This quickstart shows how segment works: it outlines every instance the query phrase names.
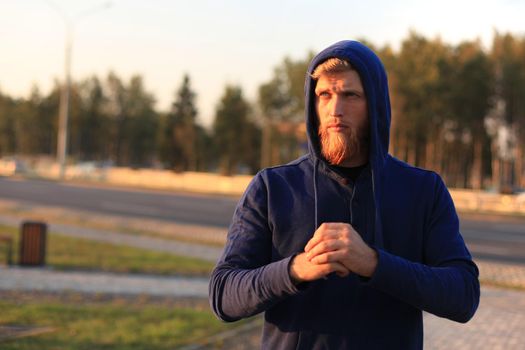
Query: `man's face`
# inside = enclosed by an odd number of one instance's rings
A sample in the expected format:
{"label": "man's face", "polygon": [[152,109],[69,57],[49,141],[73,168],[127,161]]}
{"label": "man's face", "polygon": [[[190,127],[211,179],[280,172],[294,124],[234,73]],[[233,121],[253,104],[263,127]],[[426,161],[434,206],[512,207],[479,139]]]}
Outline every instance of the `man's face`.
{"label": "man's face", "polygon": [[369,121],[368,116],[367,101],[359,74],[354,70],[324,74],[319,77],[315,90],[317,115],[319,119],[319,126],[318,130],[322,154],[329,163],[342,166],[351,167],[362,165],[366,163],[368,158]]}

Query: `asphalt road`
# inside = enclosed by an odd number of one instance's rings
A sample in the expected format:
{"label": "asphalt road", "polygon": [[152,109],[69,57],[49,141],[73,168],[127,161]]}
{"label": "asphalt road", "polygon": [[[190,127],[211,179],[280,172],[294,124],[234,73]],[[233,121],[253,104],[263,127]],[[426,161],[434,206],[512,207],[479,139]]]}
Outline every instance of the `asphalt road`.
{"label": "asphalt road", "polygon": [[[47,205],[114,215],[139,217],[183,223],[187,223],[227,228],[238,199],[230,197],[212,196],[156,191],[87,186],[36,180],[20,180],[0,177],[0,199],[7,199],[43,205]],[[474,257],[500,261],[525,264],[525,218],[507,217],[502,216],[461,214],[461,231]]]}
{"label": "asphalt road", "polygon": [[521,217],[509,217],[492,215],[470,214],[460,214],[461,221],[461,232],[470,250],[474,257],[503,262],[509,262],[525,264],[525,218]]}
{"label": "asphalt road", "polygon": [[0,198],[28,202],[43,205],[62,207],[78,210],[85,210],[103,214],[129,216],[210,226],[227,227],[231,218],[238,199],[218,196],[207,196],[195,194],[183,194],[170,192],[143,190],[109,187],[85,186],[51,181],[33,180],[22,180],[0,177]]}

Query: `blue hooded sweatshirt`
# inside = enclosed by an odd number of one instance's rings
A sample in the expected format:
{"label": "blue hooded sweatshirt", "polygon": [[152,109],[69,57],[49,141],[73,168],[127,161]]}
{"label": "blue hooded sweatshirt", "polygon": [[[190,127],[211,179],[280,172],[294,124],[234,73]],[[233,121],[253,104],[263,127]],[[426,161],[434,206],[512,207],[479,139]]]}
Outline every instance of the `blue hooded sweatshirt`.
{"label": "blue hooded sweatshirt", "polygon": [[[262,349],[420,349],[423,345],[422,310],[459,322],[467,322],[476,311],[479,301],[478,271],[459,232],[459,221],[451,198],[443,182],[436,173],[407,165],[388,154],[390,119],[390,107],[387,78],[381,60],[369,49],[357,41],[341,41],[320,52],[310,64],[306,78],[306,122],[309,141],[309,153],[289,164],[261,170],[254,178],[238,204],[231,223],[224,252],[212,274],[210,284],[210,303],[215,314],[224,321],[236,321],[265,311]],[[320,154],[314,91],[316,82],[310,76],[317,65],[332,57],[348,60],[360,76],[367,97],[370,128],[368,165],[354,182],[335,173]],[[348,222],[378,254],[377,268],[369,279],[353,274],[342,278],[333,273],[326,278],[296,285],[290,280],[289,267],[291,259],[302,251],[319,225],[325,222]]]}

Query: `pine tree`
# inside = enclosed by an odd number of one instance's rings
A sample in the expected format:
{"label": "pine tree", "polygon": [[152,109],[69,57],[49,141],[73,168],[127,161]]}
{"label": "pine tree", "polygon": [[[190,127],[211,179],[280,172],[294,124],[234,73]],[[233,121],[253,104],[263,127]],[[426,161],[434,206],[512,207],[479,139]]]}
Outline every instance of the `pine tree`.
{"label": "pine tree", "polygon": [[259,149],[257,145],[260,143],[260,131],[250,119],[250,106],[244,98],[240,87],[232,86],[226,86],[224,94],[218,106],[213,126],[215,147],[219,155],[219,165],[221,173],[228,175],[238,173],[240,165],[247,167],[253,172],[254,168],[258,162],[259,156]]}
{"label": "pine tree", "polygon": [[195,171],[197,168],[197,131],[196,118],[198,113],[195,104],[195,94],[191,88],[189,75],[185,75],[181,86],[177,92],[172,106],[172,110],[166,115],[161,134],[160,157],[163,162],[171,168],[177,171]]}

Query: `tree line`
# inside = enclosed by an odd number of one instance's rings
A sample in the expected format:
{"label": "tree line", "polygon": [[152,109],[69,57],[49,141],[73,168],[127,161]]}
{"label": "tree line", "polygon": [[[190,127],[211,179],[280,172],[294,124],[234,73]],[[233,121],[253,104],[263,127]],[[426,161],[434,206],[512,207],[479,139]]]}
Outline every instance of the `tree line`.
{"label": "tree line", "polygon": [[[307,53],[303,59],[284,58],[275,68],[268,80],[259,86],[256,101],[247,101],[240,86],[227,85],[216,106],[214,119],[210,129],[198,124],[198,111],[195,104],[196,92],[192,89],[190,75],[185,75],[175,93],[170,111],[164,113],[154,110],[155,97],[145,89],[143,79],[138,75],[125,82],[113,72],[102,80],[95,76],[73,84],[71,95],[68,150],[71,161],[93,160],[108,161],[119,166],[142,167],[161,167],[178,171],[218,171],[224,174],[253,173],[262,167],[288,162],[307,151],[304,122],[304,81],[306,68],[314,53]],[[389,46],[379,47],[362,40],[376,51],[383,61],[388,73],[392,104],[391,154],[414,165],[438,171],[449,186],[472,188],[493,187],[505,191],[514,186],[525,187],[525,37],[495,33],[490,49],[484,49],[480,41],[466,41],[453,46],[437,38],[430,39],[411,31],[396,51]],[[60,85],[57,81],[53,90],[44,97],[36,86],[27,99],[15,99],[0,92],[0,155],[54,156],[56,147]]]}

